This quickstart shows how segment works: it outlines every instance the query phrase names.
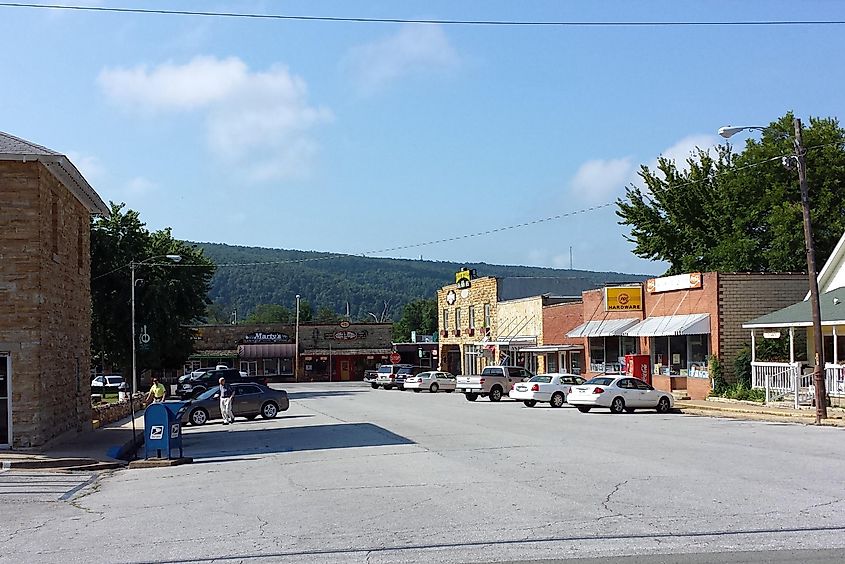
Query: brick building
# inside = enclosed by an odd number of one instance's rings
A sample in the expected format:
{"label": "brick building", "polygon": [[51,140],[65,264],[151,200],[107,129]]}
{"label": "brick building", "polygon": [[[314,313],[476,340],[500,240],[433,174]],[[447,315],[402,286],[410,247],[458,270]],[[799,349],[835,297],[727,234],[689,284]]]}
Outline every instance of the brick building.
{"label": "brick building", "polygon": [[298,374],[299,381],[362,380],[365,371],[387,362],[391,353],[392,323],[351,323],[342,322],[333,324],[304,323],[299,325],[299,371],[295,370],[297,337],[295,325],[285,324],[243,324],[201,325],[194,327],[194,351],[185,366],[186,370],[223,364],[254,375],[264,376],[280,381],[293,381]]}
{"label": "brick building", "polygon": [[42,445],[64,432],[85,430],[91,426],[90,385],[90,218],[92,214],[108,214],[108,208],[67,157],[56,152],[4,133],[0,133],[0,312],[0,446],[26,447]]}
{"label": "brick building", "polygon": [[[569,337],[585,339],[588,373],[617,373],[624,370],[624,354],[648,354],[652,383],[658,389],[686,392],[692,399],[704,399],[710,392],[708,360],[713,354],[720,359],[725,377],[733,381],[733,362],[741,348],[750,344],[748,332],[742,328],[742,323],[753,317],[790,304],[801,298],[807,290],[806,274],[788,274],[724,273],[710,272],[685,274],[648,280],[639,290],[633,286],[595,290],[583,294],[583,323],[568,333]],[[612,298],[622,293],[626,294],[624,306]]]}
{"label": "brick building", "polygon": [[583,339],[568,337],[567,334],[583,322],[584,309],[582,300],[571,302],[547,305],[542,308],[543,323],[542,327],[543,335],[542,345],[537,347],[534,352],[541,356],[537,366],[542,366],[546,372],[565,372],[579,374],[585,372]]}

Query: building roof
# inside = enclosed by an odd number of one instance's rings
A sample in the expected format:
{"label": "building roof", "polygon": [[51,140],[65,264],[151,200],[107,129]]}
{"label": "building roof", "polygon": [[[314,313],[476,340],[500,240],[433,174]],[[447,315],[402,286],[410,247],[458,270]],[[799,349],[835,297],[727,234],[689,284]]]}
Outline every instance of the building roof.
{"label": "building roof", "polygon": [[107,206],[74,165],[65,155],[39,145],[0,131],[0,160],[25,162],[32,161],[39,161],[93,214],[98,214],[108,216],[110,212]]}
{"label": "building roof", "polygon": [[[820,292],[827,292],[845,286],[845,232],[840,239],[819,273],[817,279]],[[804,299],[808,301],[810,297],[809,290]]]}
{"label": "building roof", "polygon": [[[793,327],[807,327],[812,326],[811,301],[802,301],[797,303],[757,318],[743,324],[744,328],[752,329],[757,328]],[[822,325],[836,325],[845,324],[845,288],[838,288],[820,295],[820,308]]]}

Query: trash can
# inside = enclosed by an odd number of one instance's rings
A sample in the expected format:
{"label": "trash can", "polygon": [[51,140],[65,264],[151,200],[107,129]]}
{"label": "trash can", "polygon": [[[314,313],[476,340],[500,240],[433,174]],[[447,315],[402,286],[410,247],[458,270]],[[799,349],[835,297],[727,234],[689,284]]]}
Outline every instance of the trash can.
{"label": "trash can", "polygon": [[166,458],[171,459],[173,450],[178,449],[179,457],[183,459],[181,425],[181,418],[188,402],[154,402],[147,407],[144,414],[145,422],[145,458],[164,458],[163,453],[166,453]]}
{"label": "trash can", "polygon": [[129,391],[129,387],[127,383],[123,382],[117,386],[118,392],[118,401],[122,402],[124,401],[128,401],[130,396]]}

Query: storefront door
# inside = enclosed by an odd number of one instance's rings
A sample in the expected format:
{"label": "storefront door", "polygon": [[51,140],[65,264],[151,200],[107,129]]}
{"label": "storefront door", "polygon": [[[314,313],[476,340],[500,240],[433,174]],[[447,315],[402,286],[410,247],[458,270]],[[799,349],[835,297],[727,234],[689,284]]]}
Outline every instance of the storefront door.
{"label": "storefront door", "polygon": [[339,376],[341,381],[347,381],[350,379],[351,371],[351,364],[348,359],[344,359],[339,361]]}
{"label": "storefront door", "polygon": [[11,436],[12,432],[11,423],[11,357],[0,352],[0,447],[9,446],[11,442]]}

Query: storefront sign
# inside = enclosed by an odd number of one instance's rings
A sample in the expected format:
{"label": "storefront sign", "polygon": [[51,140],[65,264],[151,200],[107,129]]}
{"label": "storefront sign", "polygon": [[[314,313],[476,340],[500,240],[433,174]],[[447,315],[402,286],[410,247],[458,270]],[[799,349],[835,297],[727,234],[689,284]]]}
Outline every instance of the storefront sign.
{"label": "storefront sign", "polygon": [[339,325],[340,327],[345,329],[349,327],[350,326],[350,322],[346,320],[343,320],[339,322]]}
{"label": "storefront sign", "polygon": [[323,333],[323,339],[339,341],[345,341],[360,340],[366,339],[368,332],[364,330],[358,332],[350,330],[339,330],[341,331],[327,332]]}
{"label": "storefront sign", "polygon": [[455,274],[455,282],[458,286],[459,289],[469,289],[471,286],[471,280],[476,277],[476,269],[471,269],[463,268]]}
{"label": "storefront sign", "polygon": [[266,343],[283,343],[290,342],[290,338],[287,334],[281,333],[270,333],[256,332],[244,336],[243,341],[245,343],[253,344]]}
{"label": "storefront sign", "polygon": [[646,286],[649,293],[657,293],[678,290],[693,289],[702,287],[702,274],[699,272],[685,274],[651,279],[647,281]]}
{"label": "storefront sign", "polygon": [[640,311],[643,309],[642,302],[642,287],[638,285],[637,286],[617,287],[609,287],[605,288],[605,303],[606,311]]}
{"label": "storefront sign", "polygon": [[773,331],[769,332],[763,332],[763,337],[766,339],[778,339],[781,337],[781,333],[778,331]]}

